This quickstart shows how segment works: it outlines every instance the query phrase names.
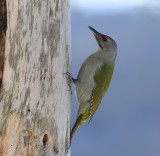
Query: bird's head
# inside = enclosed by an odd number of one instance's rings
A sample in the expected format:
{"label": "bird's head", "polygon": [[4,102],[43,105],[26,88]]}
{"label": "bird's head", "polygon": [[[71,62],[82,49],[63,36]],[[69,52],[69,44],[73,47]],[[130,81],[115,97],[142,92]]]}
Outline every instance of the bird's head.
{"label": "bird's head", "polygon": [[97,41],[99,48],[101,48],[103,50],[116,50],[117,49],[117,45],[115,41],[110,37],[106,35],[100,33],[90,26],[88,26],[89,28],[93,33]]}

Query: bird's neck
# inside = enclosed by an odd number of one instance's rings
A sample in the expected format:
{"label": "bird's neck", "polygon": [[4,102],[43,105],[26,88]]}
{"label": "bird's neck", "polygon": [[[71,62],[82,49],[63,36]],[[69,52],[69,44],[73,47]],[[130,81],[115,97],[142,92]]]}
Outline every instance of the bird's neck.
{"label": "bird's neck", "polygon": [[109,63],[113,64],[115,62],[116,54],[117,56],[117,51],[115,50],[99,49],[98,50],[97,52],[96,52],[99,57],[103,59],[105,63]]}

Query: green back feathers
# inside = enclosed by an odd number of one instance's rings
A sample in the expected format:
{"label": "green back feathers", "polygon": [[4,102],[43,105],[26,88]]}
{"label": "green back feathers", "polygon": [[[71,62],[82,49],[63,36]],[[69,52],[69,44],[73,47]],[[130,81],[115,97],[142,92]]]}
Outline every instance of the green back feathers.
{"label": "green back feathers", "polygon": [[90,113],[91,114],[90,119],[91,120],[93,115],[97,109],[99,105],[100,104],[103,97],[109,86],[112,76],[112,75],[114,68],[114,64],[104,64],[101,68],[97,70],[94,77],[94,82],[95,80],[96,85],[92,92],[92,101]]}

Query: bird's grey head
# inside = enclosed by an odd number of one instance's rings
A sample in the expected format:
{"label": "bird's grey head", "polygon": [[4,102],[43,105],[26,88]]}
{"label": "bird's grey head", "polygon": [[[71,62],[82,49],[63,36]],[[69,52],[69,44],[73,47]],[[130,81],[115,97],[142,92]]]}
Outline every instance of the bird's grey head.
{"label": "bird's grey head", "polygon": [[106,51],[111,50],[115,50],[113,51],[117,50],[117,45],[115,41],[110,37],[106,35],[100,33],[90,26],[88,26],[89,28],[93,33],[97,41],[99,48],[103,49],[104,50],[108,50]]}

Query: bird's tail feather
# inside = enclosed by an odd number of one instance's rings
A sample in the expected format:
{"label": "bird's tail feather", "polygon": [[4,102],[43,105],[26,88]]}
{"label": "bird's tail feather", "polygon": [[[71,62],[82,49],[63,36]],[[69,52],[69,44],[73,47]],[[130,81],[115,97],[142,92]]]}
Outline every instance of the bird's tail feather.
{"label": "bird's tail feather", "polygon": [[89,109],[90,111],[89,106],[84,113],[79,115],[77,118],[77,119],[71,131],[70,136],[70,144],[71,142],[71,141],[75,132],[79,127],[81,125],[87,120],[90,114],[89,113]]}
{"label": "bird's tail feather", "polygon": [[75,132],[78,128],[83,122],[82,121],[82,114],[77,118],[76,122],[72,128],[70,135],[70,143],[72,139]]}

